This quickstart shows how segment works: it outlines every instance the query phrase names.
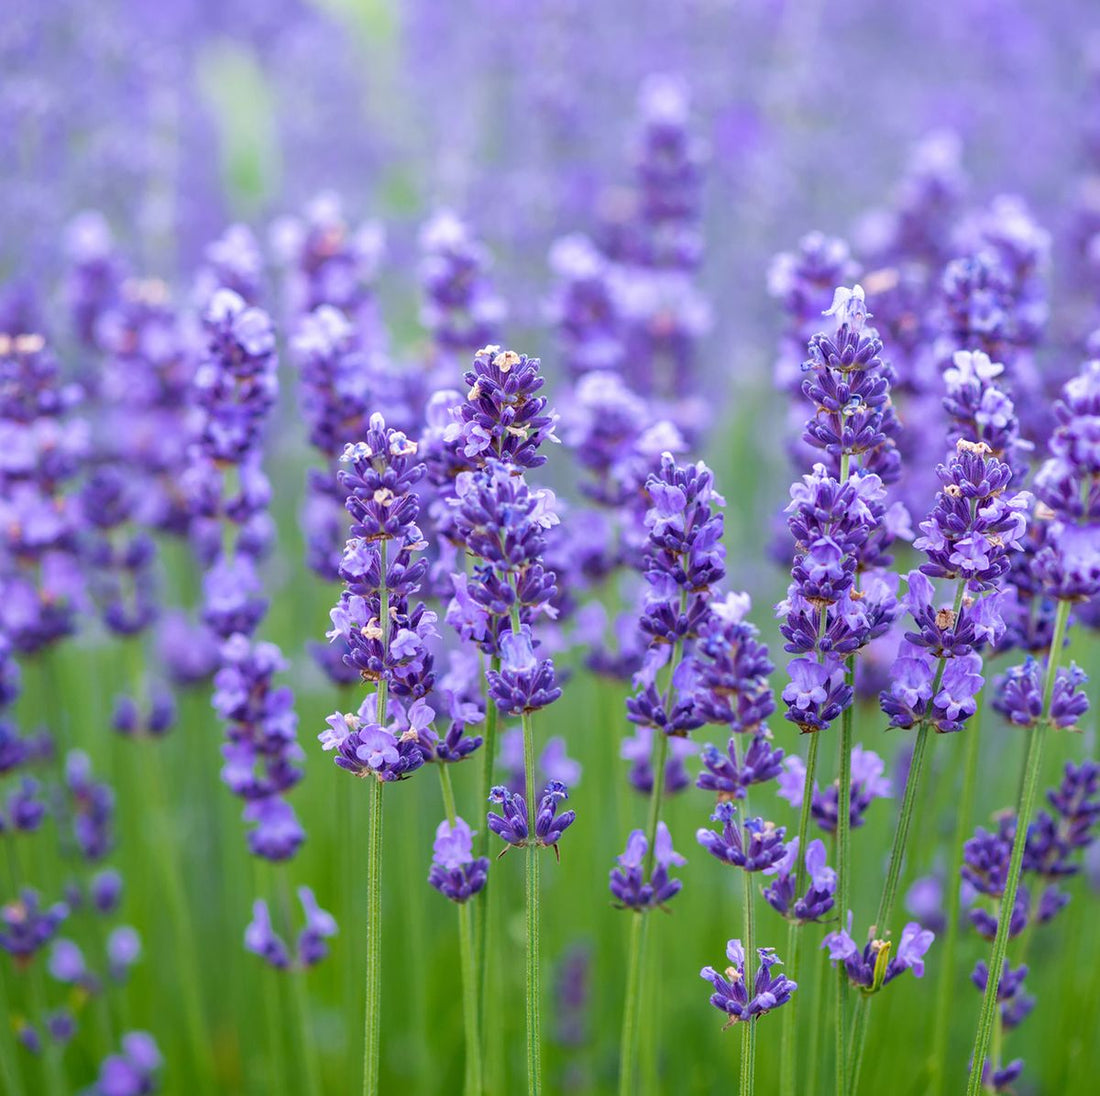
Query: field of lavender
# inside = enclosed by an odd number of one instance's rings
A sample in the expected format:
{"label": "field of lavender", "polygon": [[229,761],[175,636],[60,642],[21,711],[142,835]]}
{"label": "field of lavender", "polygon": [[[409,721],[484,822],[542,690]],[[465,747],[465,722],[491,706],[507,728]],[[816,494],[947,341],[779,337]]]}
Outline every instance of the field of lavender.
{"label": "field of lavender", "polygon": [[1081,0],[833,0],[225,0],[14,0],[0,12],[0,967],[0,1095],[472,1093],[1093,1094],[1100,1065],[1100,769],[1093,685],[1100,668],[1100,22]]}

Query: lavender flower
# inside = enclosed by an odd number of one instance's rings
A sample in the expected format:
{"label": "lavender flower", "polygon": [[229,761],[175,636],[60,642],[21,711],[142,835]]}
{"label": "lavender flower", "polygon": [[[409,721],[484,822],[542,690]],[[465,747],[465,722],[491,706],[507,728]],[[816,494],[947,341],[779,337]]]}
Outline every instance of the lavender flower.
{"label": "lavender flower", "polygon": [[157,1087],[156,1075],[163,1061],[153,1037],[145,1032],[133,1031],[122,1036],[121,1054],[109,1055],[102,1063],[93,1090],[99,1096],[139,1096],[156,1091]]}
{"label": "lavender flower", "polygon": [[[857,744],[852,748],[851,761],[850,822],[853,829],[863,825],[866,813],[873,801],[880,798],[890,798],[893,793],[892,781],[885,774],[885,763],[877,754]],[[779,777],[779,795],[797,809],[802,805],[806,777],[804,761],[795,754],[783,759],[783,772]],[[824,789],[819,789],[815,781],[811,803],[811,817],[827,833],[836,833],[839,791],[835,783]]]}
{"label": "lavender flower", "polygon": [[709,1003],[730,1017],[727,1027],[740,1021],[748,1021],[763,1015],[787,1002],[798,985],[781,974],[772,974],[774,967],[780,963],[772,948],[757,948],[760,961],[753,983],[751,998],[746,980],[745,957],[740,940],[734,939],[728,942],[726,952],[730,965],[721,975],[710,966],[702,968],[700,975],[714,987]]}
{"label": "lavender flower", "polygon": [[849,913],[848,928],[828,934],[821,946],[828,949],[832,963],[843,962],[850,982],[868,993],[874,993],[906,970],[912,970],[916,978],[924,975],[924,958],[935,937],[931,931],[922,929],[918,922],[908,922],[904,928],[895,953],[893,942],[871,938],[863,949],[859,949],[851,936],[851,914]]}
{"label": "lavender flower", "polygon": [[760,817],[745,819],[740,825],[736,819],[737,809],[731,802],[719,802],[710,820],[722,823],[722,830],[717,833],[710,829],[700,828],[695,835],[698,843],[719,860],[750,871],[761,871],[775,864],[783,857],[785,850],[783,843],[785,828],[776,826]]}
{"label": "lavender flower", "polygon": [[804,858],[805,872],[809,881],[804,895],[800,897],[795,893],[798,870],[799,839],[795,837],[787,845],[782,858],[763,870],[763,874],[776,876],[775,880],[763,892],[765,900],[784,917],[791,917],[800,922],[821,920],[835,905],[836,872],[826,864],[826,849],[820,838],[810,842]]}
{"label": "lavender flower", "polygon": [[433,851],[433,859],[428,881],[431,886],[455,903],[464,903],[482,890],[486,883],[489,864],[487,857],[474,858],[472,850],[472,834],[467,822],[457,817],[453,825],[445,819],[437,828]]}
{"label": "lavender flower", "polygon": [[[1011,668],[994,682],[997,688],[992,706],[1013,724],[1033,728],[1043,716],[1043,694],[1047,674],[1046,665],[1029,656],[1023,665]],[[1069,667],[1059,667],[1055,679],[1049,714],[1051,725],[1063,729],[1075,729],[1076,723],[1089,709],[1088,697],[1083,688],[1088,679],[1083,671],[1072,662]]]}
{"label": "lavender flower", "polygon": [[682,882],[669,876],[671,866],[682,866],[687,860],[673,849],[671,836],[664,822],[658,822],[650,874],[647,880],[645,869],[649,847],[644,831],[633,830],[628,839],[625,852],[617,858],[618,866],[610,872],[610,889],[618,907],[642,911],[663,906],[681,890]]}
{"label": "lavender flower", "polygon": [[504,814],[488,813],[488,827],[510,846],[523,847],[533,843],[541,847],[553,847],[558,856],[557,844],[565,830],[575,821],[575,812],[570,810],[557,814],[559,803],[568,798],[567,788],[559,781],[552,780],[547,783],[535,813],[533,839],[530,834],[526,802],[521,795],[514,794],[502,785],[491,788],[489,801],[501,805]]}

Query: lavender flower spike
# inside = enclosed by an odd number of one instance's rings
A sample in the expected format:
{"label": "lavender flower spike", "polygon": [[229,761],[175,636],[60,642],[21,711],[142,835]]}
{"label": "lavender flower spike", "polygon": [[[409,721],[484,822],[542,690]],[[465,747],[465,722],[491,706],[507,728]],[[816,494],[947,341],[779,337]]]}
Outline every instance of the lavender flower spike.
{"label": "lavender flower spike", "polygon": [[619,908],[627,908],[642,912],[651,908],[661,908],[679,892],[683,881],[669,877],[669,868],[686,864],[686,859],[673,849],[670,832],[664,822],[658,822],[656,834],[654,864],[650,880],[645,880],[644,869],[648,845],[644,830],[633,830],[628,839],[625,852],[617,858],[618,866],[610,872],[610,890]]}
{"label": "lavender flower spike", "polygon": [[757,948],[760,962],[752,987],[751,998],[746,983],[745,957],[740,939],[728,940],[726,953],[731,965],[720,974],[714,968],[707,966],[699,974],[715,988],[709,1003],[729,1016],[728,1027],[740,1021],[748,1021],[786,1003],[797,988],[797,984],[781,974],[773,975],[771,970],[780,963],[773,948]]}
{"label": "lavender flower spike", "polygon": [[459,904],[464,903],[482,890],[486,883],[489,864],[488,858],[474,858],[472,850],[472,833],[467,823],[457,816],[453,825],[447,820],[442,821],[437,828],[433,851],[433,860],[428,879],[429,884],[450,900]]}

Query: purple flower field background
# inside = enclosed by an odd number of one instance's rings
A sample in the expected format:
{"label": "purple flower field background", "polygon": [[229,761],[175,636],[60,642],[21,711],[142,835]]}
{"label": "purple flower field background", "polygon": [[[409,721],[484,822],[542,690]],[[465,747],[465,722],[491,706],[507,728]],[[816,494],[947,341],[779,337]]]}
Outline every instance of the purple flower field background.
{"label": "purple flower field background", "polygon": [[1100,1060],[1100,785],[1096,709],[1100,616],[1100,15],[1081,2],[737,0],[532,0],[14,1],[0,15],[0,979],[0,1094],[409,1093],[1092,1093]]}

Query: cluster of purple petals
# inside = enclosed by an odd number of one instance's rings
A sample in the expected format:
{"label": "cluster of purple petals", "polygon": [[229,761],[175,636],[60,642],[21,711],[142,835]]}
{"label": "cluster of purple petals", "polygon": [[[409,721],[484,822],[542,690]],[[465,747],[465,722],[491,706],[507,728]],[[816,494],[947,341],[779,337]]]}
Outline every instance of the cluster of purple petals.
{"label": "cluster of purple petals", "polygon": [[[1086,760],[1080,766],[1068,762],[1060,785],[1046,794],[1050,810],[1040,810],[1029,827],[1024,852],[1022,879],[1010,921],[1010,936],[1020,935],[1029,923],[1042,924],[1052,919],[1069,902],[1069,895],[1056,884],[1080,871],[1081,854],[1095,841],[1100,815],[1100,765]],[[979,829],[965,845],[961,875],[964,882],[978,894],[991,898],[997,908],[1004,890],[1017,823],[1012,815],[1001,815],[996,830]],[[968,912],[972,925],[981,936],[992,940],[997,928],[997,914],[977,905]],[[1036,899],[1032,895],[1029,880],[1044,887]]]}
{"label": "cluster of purple petals", "polygon": [[30,888],[23,888],[17,898],[0,907],[0,947],[20,962],[27,962],[53,939],[71,912],[66,902],[58,902],[48,906],[43,905],[37,892]]}
{"label": "cluster of purple petals", "polygon": [[617,907],[641,911],[663,906],[681,890],[682,881],[670,877],[670,868],[684,865],[687,860],[673,849],[671,835],[664,822],[658,822],[652,857],[649,853],[649,844],[643,830],[633,830],[628,839],[624,853],[617,858],[618,867],[611,869],[609,886]]}
{"label": "cluster of purple petals", "polygon": [[540,847],[553,847],[557,855],[557,845],[563,834],[576,819],[575,811],[569,810],[558,813],[560,803],[568,798],[567,787],[560,781],[550,780],[546,785],[534,815],[534,833],[532,838],[527,806],[523,796],[513,793],[505,786],[495,786],[491,789],[489,801],[500,806],[502,813],[489,812],[487,820],[490,830],[507,843],[501,855],[511,847],[524,847],[532,843]]}
{"label": "cluster of purple petals", "polygon": [[101,1064],[99,1073],[90,1091],[97,1096],[144,1096],[158,1090],[158,1074],[163,1060],[156,1043],[150,1034],[139,1031],[131,1031],[124,1035],[121,1042],[121,1053],[109,1055]]}
{"label": "cluster of purple petals", "polygon": [[[879,755],[856,744],[851,752],[850,824],[853,829],[863,825],[868,808],[874,800],[891,797],[893,793],[892,781],[885,773],[885,763]],[[819,788],[816,782],[811,794],[811,816],[817,825],[827,833],[836,833],[838,818],[839,790],[835,782],[824,789]],[[803,800],[806,776],[804,762],[796,754],[783,759],[783,770],[778,779],[778,794],[795,808],[800,808]]]}
{"label": "cluster of purple petals", "polygon": [[90,758],[83,751],[73,750],[66,756],[64,770],[64,788],[66,795],[65,812],[71,823],[72,835],[78,848],[85,859],[92,862],[102,860],[114,847],[115,794],[108,783],[93,778]]}
{"label": "cluster of purple petals", "polygon": [[750,989],[747,980],[744,950],[739,939],[728,940],[726,954],[731,965],[720,973],[708,965],[701,970],[700,976],[712,984],[714,991],[709,999],[712,1005],[729,1016],[728,1026],[741,1021],[750,1021],[786,1003],[798,985],[781,973],[772,973],[780,961],[772,948],[758,948],[759,964]]}
{"label": "cluster of purple petals", "polygon": [[[654,780],[653,763],[654,737],[656,733],[652,727],[638,726],[632,736],[623,739],[620,749],[620,756],[631,763],[628,779],[633,788],[644,795],[651,794]],[[685,763],[687,758],[695,755],[697,747],[686,738],[671,737],[668,742],[668,750],[664,772],[664,795],[673,795],[691,786],[691,778]]]}
{"label": "cluster of purple petals", "polygon": [[81,389],[62,380],[56,360],[41,334],[0,334],[0,530],[0,629],[17,654],[33,654],[72,633],[85,598],[84,579],[79,557],[80,507],[70,482],[84,466],[89,448],[88,430],[83,420],[72,413],[81,398]]}
{"label": "cluster of purple petals", "polygon": [[765,870],[781,860],[785,852],[783,841],[785,828],[776,826],[760,817],[740,819],[737,808],[732,802],[724,801],[717,804],[711,820],[720,823],[722,828],[718,833],[706,827],[698,829],[696,835],[697,842],[719,860],[750,872]]}
{"label": "cluster of purple petals", "polygon": [[[1034,727],[1043,719],[1044,691],[1048,674],[1046,664],[1029,656],[1022,665],[1011,668],[996,680],[993,707],[1012,723],[1019,726]],[[1059,667],[1054,680],[1049,710],[1046,715],[1052,726],[1062,729],[1074,729],[1080,719],[1089,709],[1089,700],[1084,688],[1088,681],[1087,675],[1074,662],[1067,667]]]}
{"label": "cluster of purple petals", "polygon": [[766,783],[779,777],[783,769],[784,750],[771,746],[771,733],[765,728],[753,734],[739,755],[736,737],[731,737],[724,752],[710,744],[705,745],[701,758],[704,767],[695,783],[698,788],[715,793],[719,799],[745,799],[751,785]]}
{"label": "cluster of purple petals", "polygon": [[851,936],[851,913],[847,927],[826,936],[821,947],[828,948],[829,958],[834,964],[842,962],[851,983],[867,992],[874,992],[907,970],[912,970],[915,977],[922,977],[924,973],[924,957],[934,941],[934,934],[916,922],[908,922],[903,930],[895,951],[892,942],[871,938],[861,950]]}
{"label": "cluster of purple petals", "polygon": [[292,690],[272,684],[275,675],[286,670],[288,664],[275,644],[251,642],[243,633],[229,638],[222,647],[221,666],[214,678],[213,707],[226,725],[226,742],[222,748],[222,779],[233,793],[247,801],[246,818],[256,823],[247,840],[253,853],[278,862],[293,856],[306,836],[284,796],[301,780],[303,753],[297,739],[297,721]]}
{"label": "cluster of purple petals", "polygon": [[819,838],[810,842],[803,860],[805,872],[802,878],[806,883],[805,893],[800,896],[796,893],[800,876],[799,867],[799,840],[796,836],[787,845],[782,858],[763,870],[763,874],[776,877],[763,892],[764,899],[781,915],[801,922],[821,920],[835,906],[836,872],[827,865],[825,845]]}
{"label": "cluster of purple petals", "polygon": [[433,857],[428,879],[430,885],[453,902],[461,904],[473,897],[483,889],[487,880],[489,861],[484,857],[474,858],[472,847],[472,833],[467,823],[459,817],[452,823],[444,819],[437,828],[433,849]]}
{"label": "cluster of purple petals", "polygon": [[450,373],[455,360],[463,358],[492,342],[506,319],[507,309],[504,301],[495,291],[487,273],[492,263],[488,249],[474,237],[468,226],[451,212],[441,211],[424,225],[420,234],[420,278],[423,294],[420,322],[429,333],[440,361],[440,372]]}
{"label": "cluster of purple petals", "polygon": [[363,681],[385,682],[390,693],[411,702],[429,695],[434,684],[434,657],[427,642],[436,635],[436,615],[421,602],[411,602],[427,569],[427,560],[413,557],[427,547],[417,523],[421,503],[414,489],[425,473],[425,464],[414,459],[418,446],[402,432],[387,427],[381,415],[373,414],[364,440],[346,448],[343,459],[348,466],[340,474],[353,524],[340,565],[346,588],[331,615],[333,626],[327,637],[345,644],[344,663],[358,670]]}
{"label": "cluster of purple petals", "polygon": [[372,776],[381,782],[393,782],[407,778],[424,764],[428,754],[420,740],[427,734],[436,713],[422,700],[413,701],[406,712],[399,700],[389,704],[387,714],[392,720],[384,726],[377,719],[378,697],[373,693],[365,698],[357,713],[335,713],[327,719],[329,729],[318,736],[323,748],[335,751],[334,760],[337,766],[354,775],[364,778]]}
{"label": "cluster of purple petals", "polygon": [[319,963],[328,953],[327,940],[337,934],[337,923],[330,914],[319,906],[312,890],[304,886],[298,888],[298,896],[304,915],[304,923],[297,936],[293,955],[283,939],[275,930],[267,903],[258,898],[253,905],[253,916],[245,931],[244,944],[246,950],[258,956],[275,969],[304,969]]}
{"label": "cluster of purple petals", "polygon": [[302,315],[326,304],[339,309],[362,332],[372,332],[378,327],[374,318],[377,307],[373,289],[384,249],[384,236],[380,225],[369,221],[354,230],[347,224],[337,195],[326,192],[316,196],[308,205],[302,218],[284,218],[272,228],[272,241],[278,257],[287,271],[287,310],[292,315]]}
{"label": "cluster of purple petals", "polygon": [[1086,362],[1077,376],[1064,385],[1061,398],[1054,406],[1057,424],[1049,443],[1050,456],[1035,475],[1034,488],[1039,503],[1036,518],[1046,524],[1045,544],[1036,556],[1036,566],[1047,593],[1060,600],[1083,601],[1100,594],[1100,483],[1100,360]]}

